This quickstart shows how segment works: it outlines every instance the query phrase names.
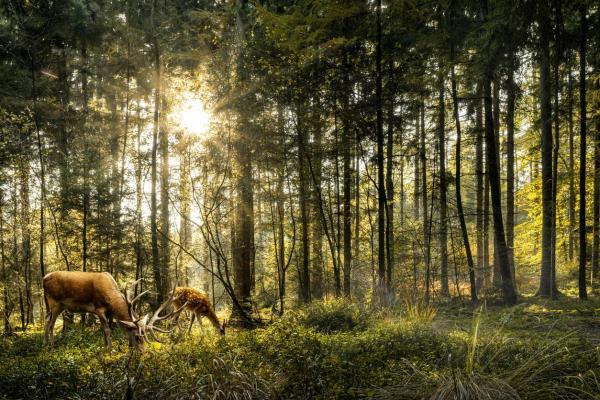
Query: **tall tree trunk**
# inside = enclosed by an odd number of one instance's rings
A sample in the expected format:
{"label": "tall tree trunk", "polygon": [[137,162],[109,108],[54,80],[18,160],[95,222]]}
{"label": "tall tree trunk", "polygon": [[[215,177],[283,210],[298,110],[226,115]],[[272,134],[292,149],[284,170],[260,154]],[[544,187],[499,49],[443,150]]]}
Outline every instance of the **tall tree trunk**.
{"label": "tall tree trunk", "polygon": [[309,229],[309,207],[308,200],[309,192],[307,170],[306,172],[307,148],[307,133],[305,129],[305,123],[304,100],[300,100],[300,104],[297,105],[297,123],[296,127],[297,131],[298,161],[298,173],[299,177],[298,184],[301,232],[301,255],[300,259],[301,263],[298,267],[300,301],[305,304],[311,301],[309,268],[310,254]]}
{"label": "tall tree trunk", "polygon": [[430,237],[428,212],[427,197],[427,163],[425,141],[426,137],[425,124],[425,105],[424,100],[421,100],[420,107],[420,115],[421,121],[420,126],[421,130],[420,135],[420,144],[419,148],[421,172],[422,176],[421,182],[422,216],[423,241],[424,263],[426,268],[425,285],[425,299],[428,303],[430,299],[430,288],[431,284],[430,279],[430,256],[431,252],[430,245]]}
{"label": "tall tree trunk", "polygon": [[417,108],[417,114],[415,118],[415,128],[414,145],[416,150],[413,161],[414,171],[414,181],[413,204],[413,218],[417,221],[420,217],[420,192],[421,188],[420,179],[420,155],[419,148],[420,126],[420,108]]}
{"label": "tall tree trunk", "polygon": [[[493,105],[494,135],[495,139],[496,157],[498,161],[497,167],[500,175],[502,170],[501,164],[500,147],[500,91],[499,78],[495,77],[492,82],[493,98],[492,96]],[[495,288],[500,288],[502,280],[500,269],[498,253],[498,243],[494,238],[493,245],[493,284]],[[502,189],[500,186],[500,194],[502,197]]]}
{"label": "tall tree trunk", "polygon": [[445,150],[446,152],[445,131],[445,95],[444,76],[443,69],[440,62],[438,73],[438,124],[437,129],[438,139],[440,193],[439,201],[440,199],[440,216],[439,232],[440,260],[441,296],[449,296],[448,272],[447,229],[447,194],[446,171],[445,167],[446,161]]}
{"label": "tall tree trunk", "polygon": [[376,24],[377,28],[376,51],[376,97],[375,101],[376,113],[376,139],[377,143],[376,156],[377,169],[378,173],[377,179],[378,199],[378,280],[380,294],[382,302],[384,301],[384,296],[386,292],[385,283],[386,262],[385,257],[385,215],[386,203],[385,192],[384,169],[384,144],[383,123],[382,100],[382,51],[381,44],[382,36],[381,13],[381,0],[377,0]]}
{"label": "tall tree trunk", "polygon": [[552,273],[552,218],[553,212],[552,183],[552,146],[553,140],[552,136],[551,115],[550,68],[549,49],[549,42],[550,30],[549,21],[546,9],[540,9],[540,46],[541,50],[540,57],[540,97],[542,140],[541,146],[542,160],[542,253],[540,284],[538,294],[542,296],[554,297],[556,293],[554,289],[554,277]]}
{"label": "tall tree trunk", "polygon": [[394,129],[394,95],[390,94],[388,114],[386,153],[387,160],[386,171],[386,199],[387,203],[386,212],[386,253],[387,257],[386,262],[387,266],[386,277],[386,286],[390,297],[392,294],[392,271],[394,264],[394,232],[393,228],[394,218],[394,190],[393,175],[394,141],[393,137]]}
{"label": "tall tree trunk", "polygon": [[162,114],[159,125],[160,129],[159,134],[160,170],[160,236],[160,253],[159,251],[160,258],[161,278],[162,288],[161,288],[163,299],[168,296],[170,288],[169,270],[170,260],[170,246],[169,237],[170,233],[169,214],[169,155],[168,132],[166,121],[167,108],[166,99],[163,92],[161,100]]}
{"label": "tall tree trunk", "polygon": [[[81,73],[82,84],[83,104],[83,130],[82,135],[84,144],[83,167],[83,189],[82,244],[82,271],[87,272],[88,254],[88,223],[90,204],[89,163],[89,158],[88,137],[87,133],[89,112],[89,98],[88,75],[89,75],[88,66],[87,47],[84,42],[81,51],[82,62]],[[86,319],[82,316],[82,321]]]}
{"label": "tall tree trunk", "polygon": [[576,217],[575,204],[576,206],[575,179],[575,170],[574,166],[575,162],[574,129],[573,110],[574,106],[573,79],[571,68],[571,61],[568,64],[568,85],[567,98],[568,115],[569,153],[569,162],[568,166],[569,170],[569,200],[568,204],[569,226],[569,234],[568,255],[569,261],[572,261],[574,257],[575,241]]}
{"label": "tall tree trunk", "polygon": [[46,197],[45,164],[43,147],[39,117],[38,103],[37,82],[36,77],[37,65],[32,55],[30,61],[30,69],[32,88],[31,96],[33,120],[36,133],[38,158],[40,166],[40,217],[39,226],[40,230],[39,235],[39,260],[41,277],[45,277],[45,215]]}
{"label": "tall tree trunk", "polygon": [[[255,252],[254,243],[254,197],[251,137],[248,131],[248,123],[245,112],[240,105],[238,111],[237,137],[233,145],[234,157],[234,186],[236,190],[236,196],[233,251],[233,265],[235,285],[234,290],[237,300],[241,307],[233,308],[234,316],[243,326],[249,326],[252,322],[251,318],[252,310],[252,282]],[[245,91],[249,80],[244,58],[243,49],[246,39],[247,0],[236,0],[236,36],[238,85]]]}
{"label": "tall tree trunk", "polygon": [[506,205],[507,209],[506,224],[506,236],[511,273],[513,284],[517,291],[517,286],[514,256],[514,236],[515,214],[515,153],[514,144],[515,122],[515,109],[516,85],[514,79],[514,74],[516,66],[514,51],[511,51],[507,79],[507,105],[506,126],[507,130],[506,145],[507,154],[506,167],[507,184]]}
{"label": "tall tree trunk", "polygon": [[476,154],[475,163],[476,185],[476,210],[477,258],[477,268],[476,272],[477,282],[477,289],[482,288],[486,271],[484,264],[484,237],[485,233],[484,228],[484,178],[485,180],[483,165],[483,127],[482,98],[481,84],[477,84],[476,105],[475,109],[476,113],[475,129],[476,131]]}
{"label": "tall tree trunk", "polygon": [[[186,137],[182,137],[180,145],[180,178],[179,186],[180,206],[180,222],[179,233],[181,245],[186,249],[190,249],[192,244],[191,213],[191,202],[190,181],[191,161],[190,140]],[[188,272],[190,261],[188,255],[182,253],[180,262],[182,269],[183,278],[173,284],[175,285],[189,285]]]}
{"label": "tall tree trunk", "polygon": [[553,116],[554,126],[553,153],[552,178],[552,201],[551,252],[551,274],[553,283],[553,295],[557,294],[556,284],[556,252],[557,230],[557,201],[558,179],[559,150],[560,144],[560,127],[559,122],[560,116],[559,103],[560,81],[559,76],[560,60],[562,55],[561,44],[561,31],[562,21],[561,0],[555,0],[556,25],[555,32],[555,50],[553,71],[554,81],[554,112]]}
{"label": "tall tree trunk", "polygon": [[[500,193],[500,184],[499,163],[497,159],[496,139],[494,133],[494,123],[492,113],[491,83],[493,74],[493,66],[489,61],[485,67],[483,79],[484,101],[486,138],[487,158],[487,167],[489,175],[491,194],[491,200],[493,213],[494,233],[498,251],[497,253],[500,265],[500,270],[502,278],[502,289],[504,298],[504,302],[508,305],[514,305],[518,299],[512,281],[510,271],[508,254],[502,216],[502,209]],[[484,24],[487,20],[487,0],[481,0],[482,8],[482,17]]]}
{"label": "tall tree trunk", "polygon": [[[337,122],[335,122],[334,137],[335,135],[334,165],[335,173],[334,173],[336,218],[335,229],[333,226],[333,221],[331,221],[332,228],[332,232],[335,232],[335,245],[335,254],[334,271],[335,289],[336,297],[340,296],[342,291],[341,274],[342,263],[341,262],[341,213],[342,215],[341,206],[340,181],[339,148],[340,147],[339,140],[339,131],[337,128]],[[330,199],[330,204],[332,204],[332,200]]]}
{"label": "tall tree trunk", "polygon": [[21,209],[20,214],[21,248],[21,257],[20,262],[23,269],[23,277],[25,297],[24,301],[25,307],[25,329],[32,321],[33,313],[31,296],[32,286],[31,255],[30,207],[29,190],[30,167],[29,154],[29,133],[23,133],[21,139],[21,145],[24,150],[24,154],[20,157],[19,174],[20,185],[19,200]]}
{"label": "tall tree trunk", "polygon": [[320,115],[321,111],[321,105],[320,96],[317,92],[314,99],[313,115],[314,127],[314,134],[312,150],[312,166],[309,165],[314,176],[313,181],[312,234],[313,273],[311,281],[312,285],[312,294],[315,299],[321,299],[324,294],[324,263],[322,251],[323,251],[323,222],[320,214],[321,210],[320,197],[322,183],[322,152],[323,154],[322,143],[323,129]]}
{"label": "tall tree trunk", "polygon": [[[142,129],[141,110],[140,102],[138,100],[137,107],[137,138],[136,143],[137,147],[136,156],[135,183],[136,181],[136,201],[135,246],[135,258],[136,272],[135,276],[136,280],[142,278],[143,254],[143,235],[142,204],[143,192],[142,169],[142,160],[143,156],[141,150],[142,141],[141,140]],[[136,296],[137,294],[137,285],[136,287]]]}
{"label": "tall tree trunk", "polygon": [[[486,143],[485,145],[484,152],[484,168],[483,177],[484,183],[483,192],[483,264],[484,286],[490,288],[492,284],[492,273],[490,265],[490,193],[489,170],[487,166],[487,161],[489,150]],[[484,142],[485,140],[485,134],[484,136]]]}
{"label": "tall tree trunk", "polygon": [[[451,78],[452,96],[454,111],[454,116],[456,127],[456,143],[455,148],[456,152],[455,163],[455,184],[457,209],[462,235],[469,272],[471,300],[473,304],[477,303],[477,292],[475,276],[475,268],[472,255],[463,207],[461,192],[461,131],[459,107],[457,91],[457,85],[455,73],[454,58],[454,46],[452,43],[451,48],[452,63],[451,68]],[[458,294],[460,297],[460,290]]]}
{"label": "tall tree trunk", "polygon": [[158,233],[157,214],[157,182],[158,178],[157,159],[158,141],[160,118],[161,82],[160,57],[160,51],[157,38],[155,36],[153,44],[155,76],[154,101],[153,130],[151,156],[151,235],[152,261],[152,265],[156,290],[158,295],[157,300],[158,303],[164,301],[165,294],[163,291],[163,281],[161,263],[159,255]]}
{"label": "tall tree trunk", "polygon": [[586,160],[587,146],[586,142],[587,130],[587,125],[586,81],[586,53],[587,31],[587,10],[585,6],[581,6],[580,11],[581,25],[579,55],[580,63],[580,83],[579,87],[580,103],[580,175],[579,190],[580,194],[579,209],[579,270],[578,283],[579,299],[587,299],[586,272],[587,243],[586,236],[587,231],[586,216],[586,178]]}
{"label": "tall tree trunk", "polygon": [[[590,284],[593,291],[597,291],[600,287],[600,198],[600,117],[598,113],[594,113],[593,120],[595,121],[594,148],[594,172],[593,223],[594,228],[593,247]],[[597,75],[600,71],[600,57],[597,56],[595,60],[595,71]],[[600,103],[596,97],[592,104],[592,109],[597,110]],[[600,82],[594,80],[595,85],[593,89],[597,94],[600,89]],[[600,40],[600,31],[597,30],[597,40]]]}
{"label": "tall tree trunk", "polygon": [[597,274],[600,267],[600,185],[600,132],[596,131],[594,137],[594,171],[593,194],[593,242],[592,251],[591,274],[591,285],[593,290],[597,285]]}
{"label": "tall tree trunk", "polygon": [[352,133],[350,128],[349,115],[349,111],[350,83],[348,77],[348,65],[347,56],[345,53],[343,63],[343,76],[342,115],[343,120],[342,143],[343,173],[343,241],[344,245],[343,250],[344,257],[343,268],[343,279],[344,295],[350,298],[351,292],[352,243],[352,212],[351,208],[352,194],[352,189],[354,182],[351,166],[351,149],[353,148],[352,139]]}
{"label": "tall tree trunk", "polygon": [[4,202],[3,193],[0,192],[0,264],[3,286],[3,311],[2,309],[4,324],[4,335],[8,335],[12,334],[12,328],[10,320],[10,317],[12,313],[12,303],[9,296],[9,289],[10,281],[8,272],[6,266],[5,250],[4,231]]}

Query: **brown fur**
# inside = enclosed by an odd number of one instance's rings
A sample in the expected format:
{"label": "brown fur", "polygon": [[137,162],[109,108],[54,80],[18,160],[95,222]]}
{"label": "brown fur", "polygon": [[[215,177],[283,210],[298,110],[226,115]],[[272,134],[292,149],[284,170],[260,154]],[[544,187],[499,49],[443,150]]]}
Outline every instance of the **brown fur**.
{"label": "brown fur", "polygon": [[192,318],[188,333],[190,332],[195,318],[197,318],[200,325],[202,328],[201,318],[206,316],[214,327],[222,334],[224,334],[224,324],[221,324],[207,295],[193,288],[187,287],[177,287],[174,292],[174,298],[173,303],[176,309],[180,309],[186,303],[185,309],[186,309],[192,312]]}
{"label": "brown fur", "polygon": [[[111,349],[110,329],[107,320],[113,315],[120,321],[132,322],[132,318],[124,295],[120,292],[117,284],[112,276],[108,273],[68,271],[57,271],[47,274],[43,279],[44,297],[47,309],[45,329],[45,341],[53,345],[53,330],[56,319],[65,309],[76,313],[88,312],[93,313],[98,316],[102,326],[106,346]],[[128,334],[130,343],[140,346],[142,342],[134,328],[128,328],[121,324]]]}

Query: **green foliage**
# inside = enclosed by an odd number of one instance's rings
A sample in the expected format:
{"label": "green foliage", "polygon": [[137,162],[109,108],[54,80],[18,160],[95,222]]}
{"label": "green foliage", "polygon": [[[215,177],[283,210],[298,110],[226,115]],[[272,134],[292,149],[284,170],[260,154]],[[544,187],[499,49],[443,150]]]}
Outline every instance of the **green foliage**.
{"label": "green foliage", "polygon": [[[176,344],[153,344],[142,354],[130,353],[120,332],[115,332],[116,351],[112,356],[105,353],[101,337],[95,329],[77,327],[66,334],[59,334],[56,349],[42,349],[41,331],[0,338],[0,398],[50,398],[95,399],[150,398],[173,399],[189,398],[244,399],[288,398],[293,399],[342,399],[365,398],[398,399],[430,398],[441,399],[547,399],[551,398],[592,399],[599,387],[600,349],[596,342],[587,340],[589,319],[577,316],[598,311],[596,303],[582,304],[565,301],[553,303],[525,303],[511,310],[482,308],[478,310],[439,309],[430,324],[422,324],[407,316],[390,315],[385,319],[344,302],[316,303],[300,311],[286,314],[265,328],[248,331],[231,331],[223,338],[212,332],[204,337],[196,334]],[[350,329],[346,323],[326,324],[327,316],[343,321],[350,315],[355,322]]]}
{"label": "green foliage", "polygon": [[341,332],[366,329],[368,322],[368,312],[355,303],[340,299],[323,302],[314,303],[304,309],[299,320],[305,325],[324,333]]}

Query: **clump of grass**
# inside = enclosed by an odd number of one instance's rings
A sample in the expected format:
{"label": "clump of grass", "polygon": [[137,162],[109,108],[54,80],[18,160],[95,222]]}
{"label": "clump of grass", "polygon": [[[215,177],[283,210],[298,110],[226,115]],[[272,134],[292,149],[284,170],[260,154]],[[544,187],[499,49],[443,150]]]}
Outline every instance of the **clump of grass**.
{"label": "clump of grass", "polygon": [[426,325],[430,325],[437,314],[437,308],[429,302],[427,302],[423,299],[412,299],[406,301],[404,305],[404,313],[406,317],[409,321],[417,323]]}
{"label": "clump of grass", "polygon": [[360,329],[364,329],[368,326],[369,318],[367,311],[356,304],[342,299],[322,302],[316,302],[304,309],[299,320],[303,325],[313,328],[318,331],[324,333],[346,332]]}
{"label": "clump of grass", "polygon": [[[437,400],[463,399],[468,400],[518,400],[523,399],[540,400],[554,398],[583,399],[595,399],[592,388],[598,385],[592,370],[585,378],[580,374],[575,376],[577,370],[572,352],[567,343],[572,334],[566,335],[560,339],[547,342],[541,346],[537,343],[518,344],[514,341],[502,337],[502,327],[496,327],[493,334],[483,339],[481,335],[481,321],[482,307],[473,316],[472,330],[466,342],[466,351],[462,354],[458,354],[455,361],[449,352],[447,366],[433,371],[418,366],[408,360],[404,360],[406,367],[403,372],[397,375],[397,381],[393,384],[380,389],[376,396],[371,396],[382,400],[419,398]],[[582,345],[581,354],[585,353],[586,346]]]}

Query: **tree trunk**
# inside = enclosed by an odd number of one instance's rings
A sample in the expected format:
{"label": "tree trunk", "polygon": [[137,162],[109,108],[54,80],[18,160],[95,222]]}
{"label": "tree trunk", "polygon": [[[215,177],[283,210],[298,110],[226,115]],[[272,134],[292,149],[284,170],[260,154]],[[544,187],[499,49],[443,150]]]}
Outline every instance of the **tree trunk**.
{"label": "tree trunk", "polygon": [[39,117],[37,90],[36,69],[37,67],[35,61],[32,56],[30,69],[32,86],[32,106],[33,120],[36,133],[38,157],[40,166],[40,219],[39,260],[41,277],[45,277],[45,209],[46,195],[45,164]]}
{"label": "tree trunk", "polygon": [[393,175],[394,141],[393,137],[394,129],[394,103],[393,94],[390,92],[388,115],[386,153],[387,160],[386,171],[386,199],[387,203],[386,212],[386,252],[387,256],[386,287],[389,292],[388,295],[391,296],[392,292],[392,272],[394,264],[394,231],[393,227],[394,217],[394,190]]}
{"label": "tree trunk", "polygon": [[586,274],[586,248],[587,244],[586,235],[587,231],[586,216],[586,178],[586,157],[587,149],[586,138],[587,134],[586,97],[586,52],[587,30],[587,10],[583,5],[580,9],[581,26],[579,54],[580,66],[580,83],[579,87],[580,103],[580,174],[579,190],[580,194],[579,209],[579,263],[578,290],[580,299],[587,299]]}
{"label": "tree trunk", "polygon": [[560,116],[559,103],[560,81],[559,77],[560,59],[562,55],[561,44],[561,27],[562,21],[561,0],[555,1],[556,23],[556,29],[554,63],[553,71],[554,79],[554,112],[553,116],[554,126],[553,153],[552,178],[552,210],[551,243],[552,247],[551,254],[551,276],[554,283],[552,288],[554,297],[558,293],[556,286],[556,252],[557,230],[557,201],[558,179],[559,150],[560,144],[560,127],[559,122]]}
{"label": "tree trunk", "polygon": [[477,258],[477,267],[476,274],[477,282],[476,286],[478,290],[482,288],[486,271],[484,264],[484,238],[485,234],[484,227],[484,191],[484,185],[483,156],[483,123],[482,102],[481,98],[482,94],[481,88],[481,84],[478,84],[476,98],[476,108],[475,106],[476,116],[475,126],[476,134],[476,154],[475,163],[476,185],[476,210]]}
{"label": "tree trunk", "polygon": [[569,178],[569,200],[568,204],[569,228],[568,257],[570,262],[574,259],[576,219],[576,212],[575,207],[576,203],[575,182],[575,170],[574,166],[575,160],[574,131],[573,108],[574,108],[573,79],[571,68],[571,64],[569,61],[568,66],[569,70],[568,75],[568,87],[567,98],[568,115],[569,153],[569,162],[568,166]]}
{"label": "tree trunk", "polygon": [[510,56],[507,81],[507,105],[506,126],[507,130],[506,145],[507,155],[506,168],[507,184],[506,205],[507,209],[506,224],[506,236],[512,280],[516,290],[517,288],[514,257],[514,236],[515,214],[515,200],[514,196],[515,190],[515,153],[514,144],[515,122],[515,109],[516,85],[514,79],[514,74],[516,66],[516,62],[514,52],[510,52]]}
{"label": "tree trunk", "polygon": [[354,184],[353,174],[351,168],[351,149],[353,148],[349,117],[349,107],[350,85],[348,77],[348,70],[347,55],[344,55],[343,68],[343,81],[342,110],[343,123],[342,142],[343,174],[343,241],[344,245],[343,250],[344,257],[343,270],[343,278],[344,296],[350,297],[351,293],[352,242],[352,212],[351,208],[352,194],[352,187]]}
{"label": "tree trunk", "polygon": [[552,145],[553,141],[552,134],[551,117],[550,67],[549,52],[549,41],[550,29],[547,10],[540,10],[540,46],[541,50],[540,59],[540,84],[541,132],[542,176],[542,255],[540,285],[538,294],[542,296],[555,297],[554,284],[555,280],[552,272],[552,227],[553,205],[552,191],[553,185],[552,178]]}
{"label": "tree trunk", "polygon": [[[181,245],[186,249],[190,249],[192,244],[191,211],[190,175],[191,169],[191,159],[190,142],[187,137],[182,137],[180,145],[180,180],[179,184],[180,206],[180,223],[179,232]],[[189,285],[188,278],[188,271],[190,262],[188,254],[182,254],[180,262],[182,267],[183,278],[173,284],[175,285]]]}
{"label": "tree trunk", "polygon": [[4,335],[8,335],[12,334],[12,327],[10,322],[10,318],[12,313],[12,303],[9,297],[9,289],[10,281],[8,272],[6,266],[4,232],[4,203],[3,194],[0,192],[0,264],[3,286],[3,311],[2,309],[4,324]]}
{"label": "tree trunk", "polygon": [[[87,48],[84,42],[81,50],[82,64],[81,71],[83,102],[83,130],[82,134],[84,145],[83,164],[83,188],[82,243],[82,271],[87,272],[88,252],[88,222],[90,206],[89,161],[88,134],[87,136],[89,108],[88,67]],[[82,321],[86,319],[82,316]]]}
{"label": "tree trunk", "polygon": [[[494,133],[494,123],[492,113],[491,83],[494,65],[489,62],[485,66],[483,80],[486,140],[487,156],[487,167],[489,175],[492,208],[493,212],[494,232],[495,239],[497,243],[498,255],[502,280],[502,289],[504,298],[504,302],[508,305],[514,305],[518,299],[513,285],[511,276],[502,215],[502,209],[500,193],[500,184],[499,163],[497,159],[496,139]],[[481,0],[482,6],[482,17],[484,24],[487,19],[487,0]]]}
{"label": "tree trunk", "polygon": [[158,295],[157,302],[161,303],[164,299],[162,269],[159,254],[157,218],[157,160],[158,141],[160,117],[161,85],[160,52],[158,42],[156,38],[154,38],[153,46],[155,75],[154,102],[153,131],[151,155],[151,234],[152,260],[152,265],[156,290]]}
{"label": "tree trunk", "polygon": [[[500,176],[502,169],[501,165],[500,146],[500,89],[499,80],[497,77],[492,81],[493,95],[493,112],[495,145],[496,151],[497,166]],[[500,288],[502,280],[500,269],[498,253],[498,244],[494,237],[493,246],[493,284],[495,288]],[[500,195],[502,195],[502,189],[500,186]],[[501,180],[499,185],[502,185]]]}
{"label": "tree trunk", "polygon": [[[135,259],[136,271],[135,276],[136,280],[142,278],[142,270],[144,253],[143,250],[143,235],[142,204],[143,192],[142,167],[141,137],[142,131],[141,108],[139,100],[137,106],[137,137],[136,144],[137,144],[135,177],[136,187],[136,209],[135,213],[136,217],[135,228]],[[135,295],[137,295],[137,286]]]}
{"label": "tree trunk", "polygon": [[23,279],[25,295],[24,303],[25,305],[25,328],[32,322],[33,314],[31,295],[32,287],[31,254],[30,208],[29,191],[30,164],[29,159],[29,133],[24,133],[21,138],[24,153],[20,158],[19,172],[20,186],[19,199],[21,208],[20,213],[21,249],[21,257],[20,262],[23,269]]}
{"label": "tree trunk", "polygon": [[425,299],[428,303],[430,299],[430,247],[429,224],[427,198],[427,163],[425,141],[426,137],[425,124],[425,105],[424,100],[421,100],[420,107],[420,115],[421,121],[420,126],[421,130],[420,135],[420,162],[422,178],[421,181],[422,217],[423,241],[424,263],[426,268],[425,287]]}
{"label": "tree trunk", "polygon": [[[469,272],[471,299],[472,304],[477,304],[477,292],[475,276],[475,268],[472,255],[463,207],[461,192],[461,131],[459,107],[457,91],[457,85],[455,73],[455,67],[452,63],[451,70],[451,75],[452,97],[454,109],[454,116],[456,127],[456,143],[455,147],[456,151],[455,164],[455,184],[457,209],[462,235]],[[452,59],[454,63],[454,45],[451,46]],[[460,297],[460,290],[458,294]]]}
{"label": "tree trunk", "polygon": [[169,295],[170,288],[169,277],[170,253],[170,246],[169,237],[170,233],[169,216],[169,210],[170,206],[169,197],[169,155],[168,132],[166,124],[166,114],[167,108],[164,93],[161,99],[162,117],[159,124],[160,128],[159,135],[160,169],[160,242],[160,249],[159,253],[160,257],[161,279],[162,286],[161,290],[163,299]]}
{"label": "tree trunk", "polygon": [[[253,173],[251,142],[251,137],[248,131],[248,123],[244,110],[238,106],[237,138],[233,142],[234,185],[236,192],[234,235],[232,250],[233,265],[235,285],[234,292],[240,306],[233,309],[233,318],[238,320],[242,326],[249,326],[252,322],[252,279],[253,275],[255,250],[254,245],[254,202]],[[248,83],[248,75],[242,51],[246,40],[246,30],[247,0],[236,0],[236,27],[237,71],[239,78],[239,86],[245,90]]]}
{"label": "tree trunk", "polygon": [[377,143],[376,156],[377,169],[378,173],[377,179],[378,201],[378,283],[382,303],[385,301],[384,296],[386,292],[385,283],[386,262],[385,255],[385,212],[386,206],[384,172],[384,144],[383,123],[382,100],[382,54],[381,43],[382,37],[381,14],[381,0],[377,0],[377,6],[376,21],[377,29],[376,52],[376,97],[375,101],[376,113],[376,141]]}
{"label": "tree trunk", "polygon": [[448,269],[447,232],[447,194],[446,171],[445,167],[446,161],[445,150],[446,152],[445,131],[445,92],[443,68],[440,63],[438,73],[438,125],[437,127],[438,141],[440,184],[440,205],[439,243],[440,249],[440,266],[441,296],[449,296]]}
{"label": "tree trunk", "polygon": [[312,233],[313,261],[313,272],[311,281],[312,285],[312,294],[315,299],[321,299],[324,294],[324,264],[322,250],[323,252],[323,223],[320,213],[321,207],[319,199],[319,195],[321,191],[323,150],[322,147],[322,124],[320,116],[321,108],[320,96],[316,93],[313,113],[314,127],[314,134],[312,150],[312,168],[314,176],[313,183]]}
{"label": "tree trunk", "polygon": [[301,233],[301,255],[300,259],[301,263],[298,267],[300,301],[305,304],[311,301],[309,268],[310,254],[309,231],[309,209],[308,198],[309,194],[308,179],[306,168],[307,133],[305,129],[305,119],[304,104],[297,104],[297,123],[296,127],[297,131],[298,161],[298,173],[299,177],[298,181]]}

